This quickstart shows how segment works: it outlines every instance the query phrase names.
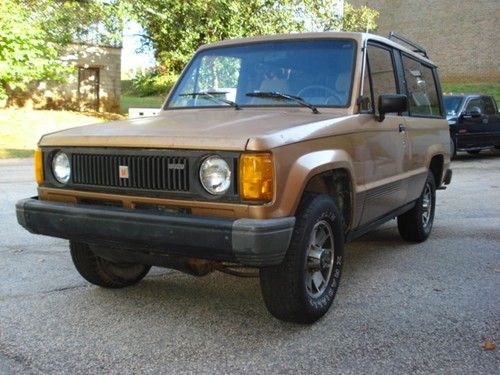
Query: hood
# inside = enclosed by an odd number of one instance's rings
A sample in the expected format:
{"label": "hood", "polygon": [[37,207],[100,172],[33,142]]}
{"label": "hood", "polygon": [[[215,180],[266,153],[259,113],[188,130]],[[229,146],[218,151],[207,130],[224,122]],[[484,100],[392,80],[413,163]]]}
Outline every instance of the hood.
{"label": "hood", "polygon": [[214,109],[196,109],[163,111],[157,116],[83,126],[69,129],[45,135],[39,142],[39,146],[122,147],[198,149],[221,150],[269,149],[283,144],[295,142],[313,135],[315,129],[320,130],[340,116],[331,113],[313,114],[309,109],[303,108],[259,110],[247,108],[240,110],[225,107]]}

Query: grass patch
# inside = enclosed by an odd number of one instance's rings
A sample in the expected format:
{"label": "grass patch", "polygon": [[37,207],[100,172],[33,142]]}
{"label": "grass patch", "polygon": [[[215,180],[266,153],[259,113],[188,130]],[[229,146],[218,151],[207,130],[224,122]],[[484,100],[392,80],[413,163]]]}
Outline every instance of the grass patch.
{"label": "grass patch", "polygon": [[21,158],[28,158],[33,157],[34,153],[34,150],[18,149],[1,149],[0,147],[0,159]]}
{"label": "grass patch", "polygon": [[122,119],[125,117],[117,114],[87,112],[83,113],[67,111],[34,110],[16,109],[0,109],[0,158],[4,159],[7,158],[31,157],[37,143],[42,135],[53,132],[73,127],[85,125],[93,123],[100,123],[112,120]]}
{"label": "grass patch", "polygon": [[130,107],[149,108],[159,108],[163,105],[164,97],[158,96],[141,97],[135,96],[121,95],[121,111],[123,114],[127,114]]}
{"label": "grass patch", "polygon": [[477,93],[489,95],[493,96],[497,102],[497,104],[500,104],[500,83],[443,83],[442,88],[444,93]]}

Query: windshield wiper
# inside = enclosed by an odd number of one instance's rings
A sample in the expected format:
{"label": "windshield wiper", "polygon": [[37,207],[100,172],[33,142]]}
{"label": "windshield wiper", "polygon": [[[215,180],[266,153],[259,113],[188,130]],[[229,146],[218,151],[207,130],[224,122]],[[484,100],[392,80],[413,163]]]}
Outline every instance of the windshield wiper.
{"label": "windshield wiper", "polygon": [[216,95],[221,94],[226,94],[229,92],[225,91],[202,91],[200,92],[183,93],[178,95],[181,96],[192,96],[193,98],[197,96],[202,96],[211,99],[211,100],[225,103],[233,107],[237,110],[240,110],[241,108],[237,103],[227,99],[216,96]]}
{"label": "windshield wiper", "polygon": [[320,113],[317,108],[313,105],[305,101],[300,97],[282,93],[278,92],[250,92],[245,94],[246,96],[262,98],[283,99],[290,100],[295,102],[303,106],[311,109],[314,114],[318,114]]}

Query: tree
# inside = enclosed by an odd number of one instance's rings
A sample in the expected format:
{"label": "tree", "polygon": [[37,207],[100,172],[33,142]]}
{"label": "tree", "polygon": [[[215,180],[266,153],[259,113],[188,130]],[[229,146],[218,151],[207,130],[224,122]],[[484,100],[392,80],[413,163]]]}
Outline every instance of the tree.
{"label": "tree", "polygon": [[7,98],[7,93],[15,89],[25,89],[27,84],[33,80],[45,78],[57,78],[61,75],[63,68],[57,59],[58,55],[56,46],[51,42],[46,42],[44,33],[38,22],[32,22],[29,11],[10,0],[1,0],[0,5],[0,41],[0,98]]}
{"label": "tree", "polygon": [[348,31],[359,31],[363,32],[376,31],[377,27],[377,21],[379,14],[377,10],[370,8],[366,6],[362,6],[357,8],[346,2],[344,6],[343,16],[341,20],[341,30]]}
{"label": "tree", "polygon": [[136,19],[147,32],[143,37],[144,42],[153,46],[158,60],[168,72],[178,73],[187,62],[193,53],[200,45],[224,39],[262,34],[285,32],[296,29],[299,24],[294,18],[293,9],[290,5],[292,1],[282,0],[278,1],[268,0],[237,1],[221,0],[192,0],[188,2],[180,0],[150,0],[138,2],[130,2]]}
{"label": "tree", "polygon": [[30,18],[39,23],[47,39],[61,46],[76,42],[89,43],[100,45],[121,45],[124,19],[128,11],[127,2],[120,0],[17,0],[30,11]]}
{"label": "tree", "polygon": [[[366,6],[356,7],[347,2],[341,3],[335,0],[304,0],[302,9],[304,19],[310,19],[311,27],[313,31],[336,31],[334,30],[365,32],[376,30],[376,22],[380,12]],[[342,5],[342,9],[337,12],[332,11]]]}
{"label": "tree", "polygon": [[375,30],[378,12],[366,7],[356,8],[345,2],[344,17],[340,17],[335,11],[339,4],[338,0],[202,0],[145,0],[139,2],[128,0],[135,18],[147,32],[143,36],[144,43],[153,47],[164,74],[178,74],[198,47],[203,44],[229,38],[266,34],[298,32],[311,28],[315,31],[339,30],[356,31]]}

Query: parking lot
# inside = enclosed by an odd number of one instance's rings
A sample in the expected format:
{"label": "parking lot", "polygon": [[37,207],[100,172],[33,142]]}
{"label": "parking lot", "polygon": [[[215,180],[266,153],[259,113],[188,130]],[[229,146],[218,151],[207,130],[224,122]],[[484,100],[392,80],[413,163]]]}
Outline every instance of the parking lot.
{"label": "parking lot", "polygon": [[486,340],[498,341],[500,307],[500,150],[474,155],[462,154],[452,163],[453,181],[448,190],[437,192],[437,205],[433,233],[426,243],[409,245],[399,238],[395,220],[348,245],[342,282],[330,312],[315,325],[305,326],[283,323],[270,316],[264,306],[257,279],[243,279],[217,273],[199,279],[173,271],[156,268],[137,286],[120,290],[107,290],[90,285],[79,276],[71,263],[67,241],[32,235],[16,224],[14,204],[16,200],[36,194],[31,161],[21,160],[0,161],[0,373],[248,373],[322,373],[326,374],[397,373],[498,374],[499,362],[498,349],[489,351],[480,348]]}

